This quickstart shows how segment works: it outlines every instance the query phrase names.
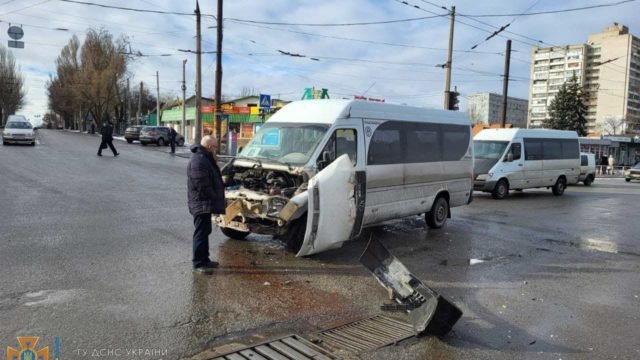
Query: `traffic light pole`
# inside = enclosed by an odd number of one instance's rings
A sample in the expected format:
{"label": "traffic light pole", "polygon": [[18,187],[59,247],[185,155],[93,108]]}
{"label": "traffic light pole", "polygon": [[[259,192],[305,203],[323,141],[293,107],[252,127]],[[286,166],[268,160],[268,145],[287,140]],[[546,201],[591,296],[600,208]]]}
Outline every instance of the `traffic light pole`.
{"label": "traffic light pole", "polygon": [[455,6],[452,6],[450,24],[449,41],[448,54],[447,61],[445,65],[446,71],[445,83],[444,98],[444,109],[447,110],[451,108],[450,101],[450,94],[452,62],[453,38],[454,34],[455,14]]}

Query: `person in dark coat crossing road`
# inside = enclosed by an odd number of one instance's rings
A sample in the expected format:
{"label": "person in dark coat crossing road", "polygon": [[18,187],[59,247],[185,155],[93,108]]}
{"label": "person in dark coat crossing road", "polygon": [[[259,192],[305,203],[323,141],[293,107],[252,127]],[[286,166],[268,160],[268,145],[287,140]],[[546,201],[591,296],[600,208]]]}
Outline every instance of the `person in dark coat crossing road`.
{"label": "person in dark coat crossing road", "polygon": [[169,133],[169,137],[171,149],[171,154],[175,154],[176,139],[178,134],[177,133],[173,127],[170,127]]}
{"label": "person in dark coat crossing road", "polygon": [[218,263],[209,259],[209,243],[208,238],[212,231],[212,214],[223,214],[226,207],[223,181],[220,170],[216,162],[215,153],[217,142],[213,136],[204,136],[200,145],[191,146],[192,155],[187,167],[188,187],[188,204],[189,210],[194,219],[195,230],[192,238],[193,252],[192,264],[194,273],[211,274]]}
{"label": "person in dark coat crossing road", "polygon": [[114,146],[112,142],[113,140],[113,130],[112,126],[110,122],[106,122],[103,126],[101,131],[102,137],[101,143],[97,155],[102,157],[102,149],[108,145],[113,153],[114,157],[119,155]]}

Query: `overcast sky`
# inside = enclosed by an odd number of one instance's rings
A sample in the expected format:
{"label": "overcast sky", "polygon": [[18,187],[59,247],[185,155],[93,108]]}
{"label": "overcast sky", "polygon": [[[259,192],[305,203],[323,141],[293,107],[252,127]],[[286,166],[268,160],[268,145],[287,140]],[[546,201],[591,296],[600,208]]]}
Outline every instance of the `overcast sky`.
{"label": "overcast sky", "polygon": [[[237,21],[244,20],[278,23],[315,24],[343,24],[429,17],[447,12],[434,5],[456,7],[457,15],[455,28],[452,83],[462,95],[461,108],[466,109],[465,96],[480,92],[501,92],[506,38],[513,39],[509,96],[527,98],[530,52],[536,40],[544,42],[545,46],[584,43],[589,35],[617,22],[628,26],[634,35],[640,35],[640,1],[632,1],[618,6],[535,16],[473,17],[469,15],[518,14],[614,3],[619,0],[576,0],[564,1],[542,0],[458,0],[407,0],[411,7],[397,0],[227,0],[224,5],[223,78],[223,94],[236,97],[245,87],[288,100],[299,100],[305,87],[328,88],[332,99],[364,94],[369,97],[384,98],[387,102],[441,108],[445,71],[435,65],[445,63],[450,19],[444,16],[420,20],[373,25],[341,26],[266,25]],[[116,36],[129,36],[132,50],[148,55],[173,54],[165,57],[155,56],[138,58],[130,68],[131,85],[136,86],[141,81],[155,90],[155,71],[160,71],[160,95],[181,96],[182,60],[187,59],[187,96],[194,94],[195,55],[178,53],[177,49],[195,49],[195,16],[144,13],[104,8],[55,0],[0,0],[0,41],[6,48],[8,24],[23,25],[25,48],[12,50],[27,80],[27,103],[22,113],[31,116],[45,113],[47,106],[45,82],[55,71],[54,61],[73,33],[83,42],[87,27],[103,27]],[[88,2],[133,8],[192,13],[195,8],[195,0],[82,0]],[[214,96],[215,53],[202,56],[203,96]],[[213,16],[203,16],[203,51],[214,51],[216,38]],[[216,0],[201,0],[200,5],[202,14],[216,15]],[[485,38],[495,29],[509,23],[508,31],[485,42]],[[278,50],[308,56],[294,57],[279,54]],[[477,43],[476,52],[467,52]]]}

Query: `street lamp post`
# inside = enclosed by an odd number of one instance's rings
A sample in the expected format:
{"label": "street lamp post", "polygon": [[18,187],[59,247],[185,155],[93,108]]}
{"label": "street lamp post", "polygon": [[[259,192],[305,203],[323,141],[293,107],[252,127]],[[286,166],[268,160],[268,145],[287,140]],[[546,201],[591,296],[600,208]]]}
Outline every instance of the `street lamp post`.
{"label": "street lamp post", "polygon": [[182,126],[181,126],[183,134],[188,141],[189,138],[186,129],[186,92],[185,71],[185,67],[188,59],[184,59],[182,63],[183,63],[183,75],[182,88],[183,96],[182,122]]}

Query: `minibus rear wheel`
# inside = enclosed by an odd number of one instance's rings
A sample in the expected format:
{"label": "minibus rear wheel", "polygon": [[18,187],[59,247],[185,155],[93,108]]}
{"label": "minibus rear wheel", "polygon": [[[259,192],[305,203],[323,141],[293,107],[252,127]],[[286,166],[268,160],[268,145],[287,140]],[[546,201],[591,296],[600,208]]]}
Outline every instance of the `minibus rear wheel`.
{"label": "minibus rear wheel", "polygon": [[557,180],[555,184],[552,188],[552,193],[557,196],[562,196],[566,188],[566,179],[562,176],[557,179]]}
{"label": "minibus rear wheel", "polygon": [[439,196],[434,202],[430,211],[425,214],[425,219],[428,226],[433,229],[437,229],[441,228],[445,225],[449,212],[449,204],[447,199],[443,196]]}

